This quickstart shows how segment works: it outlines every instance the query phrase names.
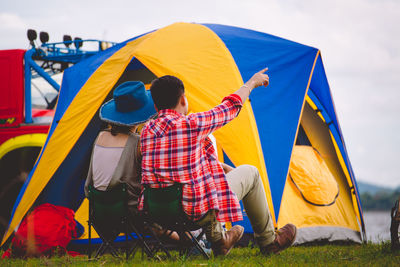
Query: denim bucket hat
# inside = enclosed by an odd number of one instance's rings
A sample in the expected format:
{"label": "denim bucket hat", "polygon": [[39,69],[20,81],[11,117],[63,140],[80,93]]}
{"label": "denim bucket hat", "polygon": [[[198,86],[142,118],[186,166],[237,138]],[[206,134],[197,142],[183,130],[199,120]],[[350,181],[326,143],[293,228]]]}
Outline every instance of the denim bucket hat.
{"label": "denim bucket hat", "polygon": [[132,126],[146,122],[149,119],[155,116],[157,112],[156,112],[150,91],[146,91],[144,84],[139,81],[129,81],[119,85],[113,92],[113,99],[103,104],[100,110],[100,120],[122,126]]}

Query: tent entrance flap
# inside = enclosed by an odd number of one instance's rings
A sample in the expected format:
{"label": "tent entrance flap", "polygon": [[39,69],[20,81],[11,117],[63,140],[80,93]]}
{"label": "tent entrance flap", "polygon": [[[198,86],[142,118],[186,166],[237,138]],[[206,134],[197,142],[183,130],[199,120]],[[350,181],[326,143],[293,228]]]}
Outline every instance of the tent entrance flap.
{"label": "tent entrance flap", "polygon": [[325,162],[317,150],[310,146],[295,146],[292,153],[292,159],[290,165],[289,177],[291,181],[295,186],[305,201],[310,204],[317,206],[329,206],[334,204],[339,194],[339,188],[337,183],[328,168]]}

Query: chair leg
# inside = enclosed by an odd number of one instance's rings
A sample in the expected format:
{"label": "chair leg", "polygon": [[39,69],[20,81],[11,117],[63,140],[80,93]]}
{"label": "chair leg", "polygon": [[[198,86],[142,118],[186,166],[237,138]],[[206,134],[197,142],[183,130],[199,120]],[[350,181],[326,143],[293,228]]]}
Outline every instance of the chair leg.
{"label": "chair leg", "polygon": [[165,248],[165,247],[154,231],[150,225],[146,223],[147,228],[150,230],[151,234],[154,238],[156,241],[156,245],[154,249],[153,248],[153,253],[156,254],[158,250],[161,250],[168,256],[166,257],[171,258],[171,256],[167,248]]}
{"label": "chair leg", "polygon": [[125,248],[126,260],[128,260],[129,256],[129,250],[128,235],[129,234],[128,231],[128,225],[126,221],[125,224]]}
{"label": "chair leg", "polygon": [[119,257],[118,254],[118,253],[112,245],[112,241],[111,241],[107,239],[103,239],[103,242],[97,253],[95,258],[96,258],[100,255],[104,254],[107,249],[108,248],[113,257]]}
{"label": "chair leg", "polygon": [[116,235],[112,238],[106,238],[98,229],[94,224],[93,227],[96,232],[97,232],[102,241],[102,243],[96,253],[94,258],[96,258],[100,255],[104,254],[107,248],[109,248],[111,254],[115,257],[119,257],[118,254],[118,253],[112,245],[113,242],[118,235]]}
{"label": "chair leg", "polygon": [[91,259],[91,220],[89,217],[88,224],[88,259]]}
{"label": "chair leg", "polygon": [[[132,224],[129,222],[126,223],[125,235],[126,247],[125,245],[126,251],[126,258],[127,260],[130,256],[134,257],[137,251],[139,243],[136,240],[132,235],[131,232],[132,231],[137,235],[136,231]],[[135,244],[130,247],[129,244],[129,237],[131,238],[131,242]],[[129,228],[130,227],[132,228]]]}
{"label": "chair leg", "polygon": [[130,234],[132,241],[133,242],[135,242],[135,243],[130,249],[128,255],[134,257],[139,247],[139,246],[138,242],[137,242],[133,241],[135,238],[131,235]]}
{"label": "chair leg", "polygon": [[182,239],[179,243],[179,254],[181,257],[185,255],[187,256],[189,253],[190,249],[191,248],[186,246],[183,240],[184,238],[185,240],[186,236],[185,231],[179,231],[178,234],[180,239]]}
{"label": "chair leg", "polygon": [[95,259],[104,253],[105,250],[107,246],[106,246],[104,241],[103,241],[98,249],[95,254],[94,259]]}
{"label": "chair leg", "polygon": [[[194,237],[190,231],[188,231],[188,232],[192,239],[192,241],[195,245],[195,246],[207,260],[208,259],[210,258],[208,254],[205,252],[203,247],[202,247],[198,241],[198,239]],[[198,236],[201,237],[203,234],[202,233]]]}
{"label": "chair leg", "polygon": [[147,244],[147,243],[134,225],[130,223],[130,225],[140,241],[142,247],[147,255],[152,258],[154,256],[151,250]]}

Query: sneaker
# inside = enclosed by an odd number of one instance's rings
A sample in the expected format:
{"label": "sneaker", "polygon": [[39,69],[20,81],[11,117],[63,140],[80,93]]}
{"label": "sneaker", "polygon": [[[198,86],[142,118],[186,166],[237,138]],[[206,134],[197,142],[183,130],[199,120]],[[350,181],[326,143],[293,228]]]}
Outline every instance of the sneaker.
{"label": "sneaker", "polygon": [[243,227],[239,225],[234,225],[229,231],[225,232],[225,234],[223,238],[216,242],[211,245],[213,252],[215,256],[220,255],[228,255],[230,251],[236,243],[240,240],[243,235],[244,229]]}
{"label": "sneaker", "polygon": [[275,240],[270,244],[266,246],[260,248],[261,253],[267,255],[272,253],[277,254],[278,254],[285,249],[286,249],[292,245],[296,239],[297,229],[295,225],[289,223],[284,226],[278,230],[275,234]]}

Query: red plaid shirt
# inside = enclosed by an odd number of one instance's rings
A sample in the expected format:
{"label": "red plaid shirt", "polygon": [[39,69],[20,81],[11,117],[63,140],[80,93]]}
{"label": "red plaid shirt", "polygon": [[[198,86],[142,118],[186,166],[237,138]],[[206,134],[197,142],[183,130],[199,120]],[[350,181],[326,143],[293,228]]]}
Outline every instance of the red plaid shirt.
{"label": "red plaid shirt", "polygon": [[[170,186],[175,182],[183,184],[183,196],[182,203],[185,213],[193,220],[198,220],[211,209],[215,209],[217,213],[217,219],[222,222],[232,222],[242,220],[242,215],[237,197],[229,188],[224,172],[218,160],[212,143],[208,135],[226,124],[237,116],[242,106],[241,98],[237,94],[232,94],[224,99],[221,104],[206,112],[195,113],[185,116],[173,110],[168,109],[159,111],[159,117],[148,122],[142,130],[141,139],[142,163],[142,183],[157,188]],[[139,210],[143,209],[143,196],[141,196],[138,206]]]}

